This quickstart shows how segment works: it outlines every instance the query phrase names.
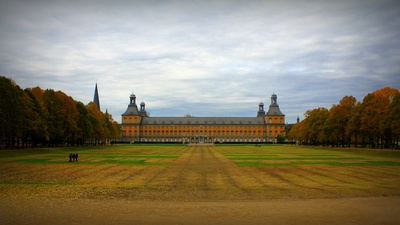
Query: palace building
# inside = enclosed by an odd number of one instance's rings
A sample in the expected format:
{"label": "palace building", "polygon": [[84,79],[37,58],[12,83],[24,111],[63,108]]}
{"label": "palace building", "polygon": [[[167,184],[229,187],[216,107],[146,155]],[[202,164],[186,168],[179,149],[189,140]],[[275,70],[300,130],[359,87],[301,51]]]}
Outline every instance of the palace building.
{"label": "palace building", "polygon": [[139,109],[136,101],[136,97],[133,93],[130,97],[130,102],[127,109],[122,115],[121,131],[122,135],[121,140],[124,142],[165,143],[228,143],[273,143],[277,142],[277,136],[285,133],[285,115],[281,112],[277,103],[277,95],[273,94],[271,97],[271,103],[267,112],[264,111],[264,103],[260,102],[258,106],[258,111],[256,117],[194,117],[190,116],[180,117],[150,117],[146,111],[144,102],[140,102]]}

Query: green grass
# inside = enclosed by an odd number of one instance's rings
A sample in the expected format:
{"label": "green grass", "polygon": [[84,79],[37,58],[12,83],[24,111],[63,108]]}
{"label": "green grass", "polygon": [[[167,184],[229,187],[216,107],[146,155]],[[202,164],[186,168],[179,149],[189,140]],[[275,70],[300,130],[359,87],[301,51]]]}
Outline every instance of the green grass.
{"label": "green grass", "polygon": [[145,160],[103,160],[97,163],[107,163],[114,164],[131,165],[144,165],[146,163]]}
{"label": "green grass", "polygon": [[229,159],[234,160],[318,160],[316,161],[325,160],[361,160],[365,158],[353,157],[339,157],[335,158],[331,157],[327,158],[323,157],[304,158],[298,157],[276,157],[272,158],[268,157],[237,157],[233,158],[229,158]]}
{"label": "green grass", "polygon": [[[69,154],[74,153],[78,153],[79,157],[79,162],[74,162],[72,163],[87,164],[108,164],[131,165],[142,165],[165,166],[169,165],[172,160],[179,158],[182,153],[178,149],[182,148],[182,145],[158,145],[157,147],[154,145],[120,145],[116,146],[83,147],[77,148],[58,148],[38,149],[10,150],[0,151],[0,162],[11,162],[31,164],[69,164]],[[160,160],[157,162],[153,161],[155,160]]]}
{"label": "green grass", "polygon": [[237,165],[241,167],[286,167],[302,165],[314,165],[343,166],[400,166],[400,151],[384,151],[365,149],[353,149],[331,148],[318,147],[296,146],[291,146],[263,145],[262,147],[246,146],[239,146],[235,147],[221,146],[223,155],[232,161]]}
{"label": "green grass", "polygon": [[[262,145],[260,148],[253,145],[217,145],[215,149],[237,165],[242,167],[247,166],[251,167],[258,166],[282,166],[313,165],[348,166],[360,166],[383,165],[398,166],[400,163],[400,152],[394,151],[383,151],[364,149],[348,149],[276,145]],[[69,160],[69,153],[79,153],[79,164],[109,164],[132,165],[148,165],[165,166],[170,165],[172,161],[178,158],[189,148],[199,151],[203,148],[192,147],[188,147],[184,145],[166,144],[159,145],[151,144],[140,145],[135,143],[134,145],[122,145],[74,148],[59,148],[20,150],[8,150],[0,151],[0,162],[12,162],[32,164],[67,164]],[[287,161],[281,163],[272,161]]]}
{"label": "green grass", "polygon": [[[400,196],[400,179],[398,174],[400,167],[400,151],[388,151],[357,149],[347,149],[278,145],[263,145],[259,148],[252,145],[223,145],[194,147],[181,145],[135,145],[126,145],[76,148],[62,148],[23,150],[0,150],[0,195],[57,197],[88,198],[103,196],[121,198],[131,198],[143,200],[175,198],[180,201],[193,199],[200,200],[220,200],[288,198],[320,198],[380,196]],[[79,153],[79,162],[69,162],[69,153]]]}
{"label": "green grass", "polygon": [[241,153],[243,154],[223,154],[223,155],[228,157],[231,156],[276,156],[279,154],[253,154],[243,153],[245,154]]}
{"label": "green grass", "polygon": [[400,162],[386,161],[377,161],[355,162],[348,163],[340,162],[332,162],[334,161],[326,162],[310,161],[306,162],[300,161],[292,161],[294,162],[284,163],[273,163],[251,162],[235,162],[236,165],[243,167],[243,166],[252,167],[262,167],[266,166],[285,167],[289,166],[310,165],[320,165],[339,166],[400,166]]}
{"label": "green grass", "polygon": [[63,162],[55,161],[50,161],[49,159],[37,158],[28,158],[24,159],[20,159],[12,161],[14,162],[19,162],[31,164],[61,164],[68,163],[68,161]]}
{"label": "green grass", "polygon": [[181,155],[127,155],[122,154],[118,155],[89,155],[85,157],[90,158],[124,158],[122,159],[131,158],[159,158],[161,159],[166,158],[175,159],[179,157]]}

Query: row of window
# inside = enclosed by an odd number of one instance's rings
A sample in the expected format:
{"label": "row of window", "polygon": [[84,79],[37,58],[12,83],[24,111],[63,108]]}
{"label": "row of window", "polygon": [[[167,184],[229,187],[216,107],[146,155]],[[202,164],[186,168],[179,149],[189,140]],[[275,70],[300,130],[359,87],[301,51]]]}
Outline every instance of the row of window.
{"label": "row of window", "polygon": [[[232,132],[225,132],[219,133],[221,132],[211,133],[192,133],[194,132],[188,133],[183,133],[155,132],[143,132],[141,136],[177,136],[181,137],[192,136],[263,136],[266,134],[263,132],[248,132],[244,133]],[[270,137],[276,136],[279,134],[276,130],[275,132],[270,131],[269,134]],[[130,130],[126,135],[126,136],[130,137],[134,136]]]}
{"label": "row of window", "polygon": [[141,138],[141,141],[144,142],[175,142],[194,143],[204,143],[223,142],[258,142],[262,141],[265,142],[265,139],[256,138],[252,139],[238,139],[230,138],[232,139],[226,138],[214,138],[216,139],[210,138],[201,139],[197,138],[188,138],[184,139],[172,138]]}
{"label": "row of window", "polygon": [[[160,134],[158,133],[173,135],[177,135],[199,133],[209,134],[230,133],[240,133],[244,134],[251,133],[256,133],[265,132],[264,129],[246,129],[228,130],[216,131],[208,129],[202,130],[179,129],[164,130],[162,129],[148,129],[142,128],[141,131],[144,134],[156,134],[154,133]],[[285,127],[281,126],[269,126],[267,132],[283,132]],[[137,133],[138,131],[139,133],[139,128],[133,129],[128,129],[131,127],[123,127],[122,133],[123,132],[133,132],[135,129]],[[129,128],[126,130],[124,129]]]}
{"label": "row of window", "polygon": [[[273,118],[269,118],[269,123],[272,124],[274,120],[274,123],[277,124],[278,122],[279,121],[279,123],[283,124],[284,123],[284,119],[282,118],[278,118],[280,119],[276,118],[272,119]],[[123,119],[123,123],[135,123],[135,118],[133,118],[129,117],[128,120],[125,116]],[[139,121],[140,119],[138,118],[136,122],[141,122]]]}
{"label": "row of window", "polygon": [[[283,124],[284,122],[283,118],[280,118],[279,121],[279,123]],[[274,123],[277,124],[278,122],[278,118],[274,118]],[[272,118],[269,118],[269,123],[272,124],[272,120],[273,122]]]}
{"label": "row of window", "polygon": [[143,142],[161,142],[159,143],[166,142],[172,142],[193,143],[205,143],[226,142],[267,142],[265,141],[276,142],[276,138],[271,137],[273,138],[266,138],[268,139],[262,138],[250,138],[252,139],[243,138],[237,139],[239,138],[206,138],[202,139],[196,138],[149,138],[141,138],[140,141]]}
{"label": "row of window", "polygon": [[[143,130],[178,130],[182,131],[197,130],[202,131],[221,130],[226,130],[230,129],[237,130],[254,130],[254,129],[258,130],[263,130],[265,126],[203,126],[176,126],[166,126],[160,125],[162,126],[141,126],[139,127]],[[131,126],[126,126],[122,125],[122,127],[129,127]]]}
{"label": "row of window", "polygon": [[[128,119],[129,123],[134,123],[135,122],[135,118],[130,118]],[[127,123],[127,119],[125,116],[123,119],[123,123]]]}

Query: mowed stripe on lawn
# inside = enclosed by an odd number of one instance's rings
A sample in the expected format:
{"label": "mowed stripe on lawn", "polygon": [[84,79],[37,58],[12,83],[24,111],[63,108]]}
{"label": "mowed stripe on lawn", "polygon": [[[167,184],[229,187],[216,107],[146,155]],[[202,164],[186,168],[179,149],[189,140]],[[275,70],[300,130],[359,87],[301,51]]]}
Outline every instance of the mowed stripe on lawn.
{"label": "mowed stripe on lawn", "polygon": [[179,197],[184,198],[188,196],[194,196],[200,198],[207,198],[216,195],[227,195],[248,196],[250,189],[254,189],[254,184],[258,184],[257,190],[263,186],[256,179],[248,175],[230,160],[217,151],[217,147],[203,146],[197,146],[195,147],[188,147],[187,151],[184,153],[169,166],[152,177],[145,185],[148,190],[159,190],[164,197],[174,198]]}
{"label": "mowed stripe on lawn", "polygon": [[[399,156],[394,153],[390,155],[366,154],[350,151],[346,152],[323,149],[322,150],[283,146],[264,146],[260,147],[248,146],[138,146],[132,145],[99,150],[93,149],[79,151],[80,161],[68,163],[67,151],[54,150],[51,154],[19,154],[13,153],[13,157],[0,157],[0,191],[3,195],[54,196],[102,198],[111,197],[145,200],[247,200],[286,198],[320,198],[382,196],[400,196],[400,187],[399,166],[393,165],[336,166],[321,164],[278,166],[279,162],[299,161],[331,161],[346,162],[363,158],[359,161],[378,161],[388,160],[399,163]],[[263,162],[276,160],[275,165],[267,166],[237,166],[236,161],[242,156],[247,161]],[[65,157],[61,163],[49,163],[45,160],[41,163],[33,163],[20,159],[51,159],[58,154]],[[118,163],[118,160],[146,160],[145,164],[134,164]],[[289,159],[279,161],[278,156]],[[272,160],[264,160],[270,156]],[[59,156],[53,160],[60,160]],[[128,157],[124,158],[125,153]]]}

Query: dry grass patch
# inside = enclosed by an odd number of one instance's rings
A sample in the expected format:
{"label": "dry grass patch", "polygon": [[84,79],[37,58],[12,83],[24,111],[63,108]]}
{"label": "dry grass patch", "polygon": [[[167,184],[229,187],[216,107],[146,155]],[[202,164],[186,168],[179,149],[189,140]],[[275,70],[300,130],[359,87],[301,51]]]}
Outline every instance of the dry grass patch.
{"label": "dry grass patch", "polygon": [[[250,200],[292,198],[318,198],[396,196],[400,196],[400,180],[399,173],[400,154],[396,152],[386,152],[350,150],[346,151],[326,148],[308,148],[293,146],[267,146],[257,147],[250,145],[229,146],[229,145],[214,146],[152,145],[126,145],[96,148],[61,149],[25,151],[0,151],[0,196],[28,196],[82,198],[127,198],[137,200]],[[69,152],[79,153],[79,162],[68,162]]]}

